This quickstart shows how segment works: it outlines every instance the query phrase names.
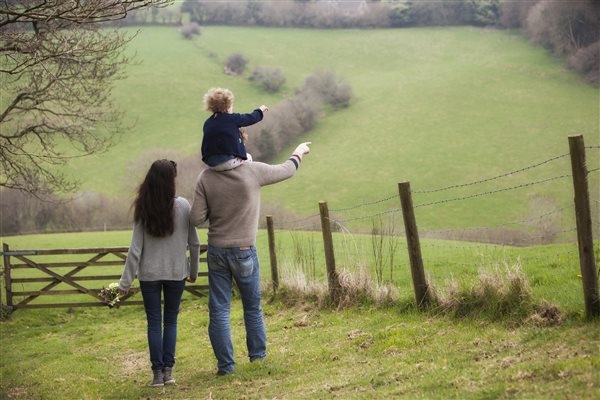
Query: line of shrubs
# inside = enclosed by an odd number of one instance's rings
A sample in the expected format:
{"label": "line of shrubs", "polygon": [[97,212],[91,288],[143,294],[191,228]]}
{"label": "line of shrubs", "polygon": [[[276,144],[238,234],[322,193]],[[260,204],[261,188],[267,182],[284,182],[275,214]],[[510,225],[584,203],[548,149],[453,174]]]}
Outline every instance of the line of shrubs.
{"label": "line of shrubs", "polygon": [[271,109],[267,117],[261,123],[248,128],[249,139],[248,148],[255,159],[262,161],[270,161],[284,148],[293,143],[298,137],[314,128],[320,117],[323,107],[327,105],[335,109],[343,108],[348,106],[352,97],[352,90],[349,84],[345,83],[333,71],[319,71],[306,78],[302,87],[297,91],[295,95],[285,100]]}

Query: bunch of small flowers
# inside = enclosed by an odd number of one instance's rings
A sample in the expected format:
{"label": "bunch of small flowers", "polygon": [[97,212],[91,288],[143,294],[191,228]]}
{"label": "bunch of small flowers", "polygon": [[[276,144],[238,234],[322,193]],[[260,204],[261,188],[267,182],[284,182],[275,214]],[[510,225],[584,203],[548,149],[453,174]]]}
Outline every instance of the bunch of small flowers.
{"label": "bunch of small flowers", "polygon": [[100,291],[99,295],[103,300],[105,304],[112,308],[117,305],[120,300],[119,288],[119,284],[115,282],[108,285],[108,287],[103,287]]}

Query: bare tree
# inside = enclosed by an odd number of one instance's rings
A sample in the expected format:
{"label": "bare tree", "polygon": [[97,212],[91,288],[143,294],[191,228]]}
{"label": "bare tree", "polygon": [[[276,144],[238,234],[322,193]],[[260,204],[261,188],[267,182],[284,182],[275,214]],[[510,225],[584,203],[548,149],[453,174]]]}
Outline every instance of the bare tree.
{"label": "bare tree", "polygon": [[57,191],[70,191],[76,188],[77,182],[64,176],[57,167],[66,163],[69,159],[103,151],[111,145],[113,136],[118,130],[119,115],[110,100],[112,84],[123,75],[123,66],[130,61],[123,53],[124,46],[132,39],[107,23],[125,18],[130,11],[146,7],[161,7],[169,4],[172,0],[68,0],[60,1],[38,0],[1,0],[0,5],[0,79],[2,95],[0,99],[0,161],[2,169],[0,187],[18,189],[39,197]]}

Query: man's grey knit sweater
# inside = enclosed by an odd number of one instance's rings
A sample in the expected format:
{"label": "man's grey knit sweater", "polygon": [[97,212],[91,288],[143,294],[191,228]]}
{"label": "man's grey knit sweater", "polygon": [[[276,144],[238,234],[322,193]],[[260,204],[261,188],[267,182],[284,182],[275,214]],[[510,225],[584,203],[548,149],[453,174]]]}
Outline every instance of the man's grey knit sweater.
{"label": "man's grey knit sweater", "polygon": [[270,165],[258,162],[247,162],[232,170],[224,171],[204,170],[197,179],[190,217],[191,223],[198,226],[209,220],[208,235],[208,244],[212,246],[222,248],[243,247],[255,245],[260,209],[260,190],[262,186],[276,183],[292,177],[295,173],[300,163],[300,158],[295,155],[280,165]]}
{"label": "man's grey knit sweater", "polygon": [[[197,277],[198,270],[199,250],[200,245],[195,227],[189,222],[190,204],[185,198],[177,197],[174,204],[174,231],[172,235],[164,237],[155,237],[145,232],[140,222],[135,224],[131,243],[127,257],[125,269],[119,283],[119,289],[128,290],[136,276],[141,281],[176,280],[182,280],[189,276],[194,279]],[[189,264],[186,254],[186,247],[189,248],[190,254]]]}

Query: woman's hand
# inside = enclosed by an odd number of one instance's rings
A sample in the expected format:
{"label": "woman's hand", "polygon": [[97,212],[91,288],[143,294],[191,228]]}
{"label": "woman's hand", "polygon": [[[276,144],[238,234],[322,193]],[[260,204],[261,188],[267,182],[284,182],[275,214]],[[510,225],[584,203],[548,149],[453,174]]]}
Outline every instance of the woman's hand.
{"label": "woman's hand", "polygon": [[187,282],[194,283],[196,280],[196,278],[193,278],[188,276],[186,279]]}
{"label": "woman's hand", "polygon": [[261,105],[259,108],[263,113],[267,111],[269,111],[269,110],[268,106],[264,105]]}
{"label": "woman's hand", "polygon": [[119,288],[118,291],[118,293],[120,297],[124,296],[128,294],[129,290],[123,290]]}

